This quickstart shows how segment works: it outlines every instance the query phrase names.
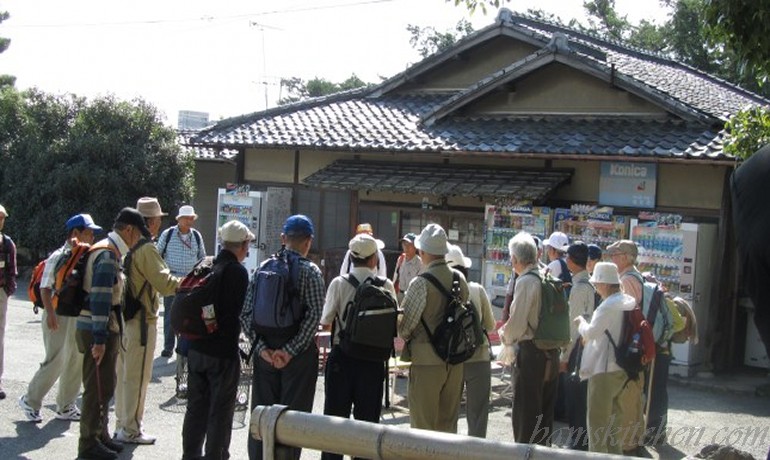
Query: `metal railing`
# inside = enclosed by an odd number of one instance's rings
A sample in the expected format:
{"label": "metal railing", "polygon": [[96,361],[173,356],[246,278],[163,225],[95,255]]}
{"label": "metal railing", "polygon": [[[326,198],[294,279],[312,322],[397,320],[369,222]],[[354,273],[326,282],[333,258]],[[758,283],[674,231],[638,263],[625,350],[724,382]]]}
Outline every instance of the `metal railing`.
{"label": "metal railing", "polygon": [[276,445],[280,445],[304,448],[366,458],[387,460],[392,459],[462,459],[475,460],[548,459],[618,459],[618,456],[552,448],[537,445],[510,443],[418,429],[410,429],[297,411],[287,410],[286,405],[256,406],[251,416],[250,433],[254,438],[263,441],[263,459],[273,459]]}

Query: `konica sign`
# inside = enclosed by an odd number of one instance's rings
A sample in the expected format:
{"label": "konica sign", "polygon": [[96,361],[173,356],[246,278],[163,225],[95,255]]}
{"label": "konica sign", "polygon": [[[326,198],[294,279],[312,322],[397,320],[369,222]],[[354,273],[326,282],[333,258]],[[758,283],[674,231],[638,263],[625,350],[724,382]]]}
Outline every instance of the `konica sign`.
{"label": "konica sign", "polygon": [[651,163],[601,162],[599,204],[603,205],[653,209],[656,202],[657,164]]}

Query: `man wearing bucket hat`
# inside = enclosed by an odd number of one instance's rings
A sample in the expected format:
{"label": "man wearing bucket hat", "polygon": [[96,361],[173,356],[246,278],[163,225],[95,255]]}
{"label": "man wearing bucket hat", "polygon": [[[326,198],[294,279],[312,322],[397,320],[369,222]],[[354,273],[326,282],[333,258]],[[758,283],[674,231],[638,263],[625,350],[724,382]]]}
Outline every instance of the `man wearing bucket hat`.
{"label": "man wearing bucket hat", "polygon": [[4,356],[4,337],[8,300],[16,291],[17,281],[16,247],[13,241],[2,231],[8,214],[5,207],[0,204],[0,399],[5,399],[6,395],[1,385],[2,381]]}
{"label": "man wearing bucket hat", "polygon": [[[202,236],[193,226],[198,217],[192,205],[185,205],[180,207],[176,217],[177,225],[168,228],[162,232],[158,239],[157,246],[159,252],[173,274],[178,277],[184,277],[191,271],[195,264],[206,256],[206,251]],[[164,344],[161,356],[167,358],[171,358],[175,345],[175,336],[170,323],[170,311],[175,295],[164,296]]]}
{"label": "man wearing bucket hat", "polygon": [[212,273],[221,274],[213,300],[214,314],[218,328],[213,336],[190,342],[189,361],[188,400],[182,432],[183,458],[190,459],[202,458],[213,459],[226,459],[230,457],[229,449],[240,370],[239,340],[240,330],[239,318],[242,308],[248,283],[248,272],[241,263],[245,258],[254,235],[244,224],[235,219],[225,223],[218,231],[223,247],[213,260]]}
{"label": "man wearing bucket hat", "polygon": [[63,246],[56,250],[46,259],[43,273],[40,283],[40,297],[44,307],[41,319],[45,357],[29,384],[26,394],[20,397],[19,404],[28,421],[36,423],[42,421],[40,411],[44,397],[58,380],[57,410],[55,415],[57,419],[78,421],[81,415],[76,403],[82,380],[82,355],[78,352],[75,341],[76,318],[56,315],[53,297],[55,286],[56,269],[61,261],[69,258],[73,246],[79,243],[94,244],[94,232],[102,232],[102,227],[96,225],[89,214],[78,214],[68,219],[65,225],[67,233],[67,237]]}
{"label": "man wearing bucket hat", "polygon": [[[408,396],[411,427],[452,433],[456,433],[463,383],[463,364],[452,365],[445,362],[434,351],[426,329],[434,331],[443,318],[446,301],[444,294],[422,275],[431,274],[446,290],[451,291],[453,279],[453,272],[446,263],[445,256],[449,249],[445,230],[439,224],[428,224],[414,242],[422,259],[424,273],[413,280],[407,289],[402,305],[404,315],[398,327],[398,335],[407,342],[404,352],[411,356]],[[468,286],[464,276],[459,276],[461,296],[463,302],[467,301],[469,294]]]}
{"label": "man wearing bucket hat", "polygon": [[416,237],[415,233],[407,233],[401,240],[401,244],[403,252],[398,258],[394,272],[394,277],[393,282],[397,292],[399,303],[403,298],[404,294],[412,279],[418,275],[422,269],[422,262],[414,245]]}
{"label": "man wearing bucket hat", "polygon": [[[463,378],[466,394],[466,416],[469,436],[486,438],[489,410],[489,397],[491,388],[490,346],[488,337],[484,337],[483,343],[476,351],[463,365]],[[495,328],[495,319],[487,293],[482,285],[468,280],[469,298],[476,309],[476,313],[484,330],[491,331]],[[445,258],[448,266],[461,272],[468,279],[468,270],[472,265],[472,260],[464,255],[460,246],[450,244],[448,253]]]}
{"label": "man wearing bucket hat", "polygon": [[[387,277],[386,261],[381,249],[384,249],[385,245],[383,241],[379,239],[375,239],[378,249],[377,254],[378,258],[377,271],[377,275],[383,277]],[[340,266],[340,275],[349,274],[353,267],[350,257],[350,249],[346,253]],[[362,223],[356,226],[356,235],[361,234],[367,234],[373,236],[373,229],[370,223]]]}
{"label": "man wearing bucket hat", "polygon": [[626,372],[617,364],[613,347],[607,334],[611,335],[616,344],[621,342],[624,312],[632,310],[636,303],[633,297],[623,294],[617,266],[613,263],[598,262],[590,280],[603,300],[594,312],[590,320],[581,315],[572,318],[585,344],[580,365],[580,379],[588,380],[587,399],[587,431],[590,451],[617,454],[622,454],[623,440],[619,438],[619,433],[628,434],[620,428],[625,417],[623,399],[624,388],[629,382]]}
{"label": "man wearing bucket hat", "polygon": [[120,348],[117,366],[117,383],[115,399],[116,428],[114,438],[120,442],[136,444],[153,444],[156,438],[145,433],[142,424],[147,390],[152,374],[152,368],[157,338],[157,324],[160,305],[160,297],[173,294],[180,283],[180,278],[173,275],[150,238],[159,230],[162,215],[166,215],[162,210],[156,198],[142,197],[137,201],[137,210],[143,218],[149,231],[149,235],[145,235],[132,246],[124,261],[124,272],[126,276],[126,305],[135,305],[137,309],[132,317],[126,317],[123,335],[124,347]]}

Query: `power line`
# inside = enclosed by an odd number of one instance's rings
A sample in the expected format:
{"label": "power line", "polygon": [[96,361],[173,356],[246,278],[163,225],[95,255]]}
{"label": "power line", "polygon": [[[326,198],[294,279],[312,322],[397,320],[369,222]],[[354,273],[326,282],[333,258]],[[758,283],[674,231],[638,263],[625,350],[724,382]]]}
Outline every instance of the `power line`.
{"label": "power line", "polygon": [[[225,16],[207,16],[191,18],[167,19],[156,19],[129,21],[99,22],[65,23],[55,24],[56,23],[42,24],[7,24],[6,28],[52,28],[85,27],[120,26],[143,25],[158,25],[191,22],[209,22],[239,19],[260,16],[331,9],[362,6],[371,4],[388,3],[396,0],[365,0],[361,1],[325,5],[321,5],[272,10],[260,12]],[[267,27],[263,24],[260,25]]]}

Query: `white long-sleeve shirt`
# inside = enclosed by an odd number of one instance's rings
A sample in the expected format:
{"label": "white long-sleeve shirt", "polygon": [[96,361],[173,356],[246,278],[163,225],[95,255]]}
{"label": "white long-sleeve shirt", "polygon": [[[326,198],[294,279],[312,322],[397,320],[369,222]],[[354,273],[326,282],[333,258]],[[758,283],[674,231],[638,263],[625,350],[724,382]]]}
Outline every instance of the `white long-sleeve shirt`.
{"label": "white long-sleeve shirt", "polygon": [[583,317],[579,317],[578,331],[585,341],[580,370],[581,379],[586,380],[597,374],[613,372],[621,370],[616,362],[613,347],[604,331],[608,330],[616,344],[619,343],[622,330],[622,324],[624,317],[623,312],[631,310],[636,306],[635,298],[619,292],[607,297],[594,312],[590,322],[586,321]]}

